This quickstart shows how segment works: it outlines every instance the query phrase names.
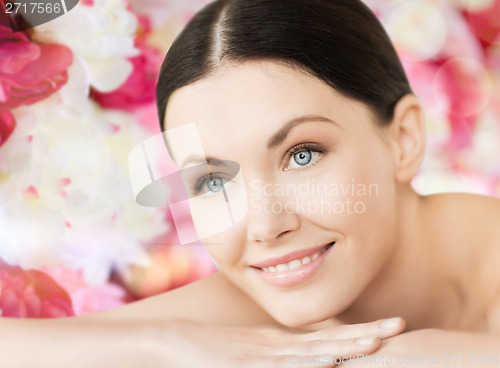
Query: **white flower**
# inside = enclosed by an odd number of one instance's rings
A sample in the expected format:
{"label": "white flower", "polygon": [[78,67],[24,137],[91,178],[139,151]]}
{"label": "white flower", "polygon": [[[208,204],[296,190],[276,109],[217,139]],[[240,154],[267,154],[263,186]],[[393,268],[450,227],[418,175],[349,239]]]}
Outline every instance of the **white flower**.
{"label": "white flower", "polygon": [[131,0],[132,7],[139,13],[147,16],[151,21],[153,28],[158,28],[164,25],[168,22],[170,24],[178,22],[181,27],[190,15],[191,16],[212,0],[185,0],[181,1],[177,0]]}
{"label": "white flower", "polygon": [[96,1],[92,7],[79,4],[66,14],[51,21],[34,28],[35,33],[33,38],[43,42],[55,42],[64,44],[72,50],[76,58],[81,60],[87,75],[88,81],[93,87],[102,92],[112,91],[124,83],[132,71],[132,65],[127,59],[138,54],[139,50],[134,47],[134,39],[137,28],[137,20],[134,14],[126,9],[126,1],[105,1]]}
{"label": "white flower", "polygon": [[3,165],[0,169],[0,196],[2,203],[0,210],[0,257],[11,264],[17,264],[24,268],[36,268],[65,262],[74,268],[83,270],[86,281],[93,285],[98,285],[107,281],[113,268],[123,273],[132,265],[148,266],[150,260],[142,244],[168,231],[170,226],[164,221],[163,210],[136,205],[130,186],[127,164],[130,149],[150,134],[130,114],[103,110],[90,100],[82,100],[76,115],[71,104],[61,104],[60,96],[56,94],[34,105],[15,111],[18,127],[0,151],[3,158]]}

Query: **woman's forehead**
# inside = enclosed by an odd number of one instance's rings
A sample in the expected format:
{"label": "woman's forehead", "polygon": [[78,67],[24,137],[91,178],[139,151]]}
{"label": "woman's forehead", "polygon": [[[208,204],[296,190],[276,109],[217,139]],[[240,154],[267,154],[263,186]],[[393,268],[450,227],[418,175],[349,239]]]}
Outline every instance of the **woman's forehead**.
{"label": "woman's forehead", "polygon": [[[361,104],[342,95],[318,79],[302,72],[279,63],[259,61],[228,66],[209,76],[178,90],[172,95],[166,111],[166,123],[167,131],[188,124],[195,123],[201,142],[208,152],[222,149],[221,144],[229,147],[236,142],[238,147],[250,145],[256,148],[259,143],[266,142],[288,122],[306,116],[319,116],[339,123],[348,122],[366,112]],[[168,142],[174,156],[179,157],[178,152],[187,152],[188,141],[169,141]]]}
{"label": "woman's forehead", "polygon": [[170,128],[195,121],[200,124],[207,122],[213,127],[223,125],[226,129],[232,122],[259,120],[282,120],[293,117],[298,114],[308,114],[333,111],[353,107],[353,101],[348,99],[320,80],[301,71],[272,61],[251,61],[243,63],[227,66],[204,78],[179,89],[172,94],[166,109],[166,128]]}

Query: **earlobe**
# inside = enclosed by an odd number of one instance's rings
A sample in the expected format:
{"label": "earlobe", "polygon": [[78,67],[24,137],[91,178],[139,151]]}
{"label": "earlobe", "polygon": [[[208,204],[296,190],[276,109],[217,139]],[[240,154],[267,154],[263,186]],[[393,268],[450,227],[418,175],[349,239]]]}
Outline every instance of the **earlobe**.
{"label": "earlobe", "polygon": [[407,94],[400,99],[396,105],[394,111],[394,117],[391,126],[391,133],[394,144],[394,156],[396,180],[401,183],[409,183],[417,173],[424,159],[426,143],[426,132],[424,115],[418,99],[414,94]]}

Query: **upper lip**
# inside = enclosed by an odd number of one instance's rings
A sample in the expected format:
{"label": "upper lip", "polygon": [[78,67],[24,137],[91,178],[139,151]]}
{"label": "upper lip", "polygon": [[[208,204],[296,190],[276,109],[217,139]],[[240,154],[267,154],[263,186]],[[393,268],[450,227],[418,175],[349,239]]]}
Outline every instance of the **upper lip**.
{"label": "upper lip", "polygon": [[249,266],[259,268],[264,268],[281,264],[285,264],[293,260],[303,258],[307,256],[311,256],[316,253],[320,251],[330,245],[335,243],[333,240],[332,242],[319,246],[312,248],[305,249],[292,252],[280,257],[270,258],[261,262],[255,263]]}

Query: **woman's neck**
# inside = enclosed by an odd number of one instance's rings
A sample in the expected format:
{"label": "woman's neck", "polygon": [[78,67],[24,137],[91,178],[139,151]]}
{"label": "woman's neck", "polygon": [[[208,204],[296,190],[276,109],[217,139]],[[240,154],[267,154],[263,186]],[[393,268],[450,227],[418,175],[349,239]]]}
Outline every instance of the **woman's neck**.
{"label": "woman's neck", "polygon": [[457,256],[457,251],[453,252],[446,234],[461,229],[448,229],[439,206],[435,206],[429,198],[420,196],[410,186],[400,188],[399,215],[397,242],[394,247],[395,251],[377,276],[354,303],[350,307],[335,318],[344,323],[358,323],[396,316],[405,318],[408,330],[433,327],[450,328],[458,324],[464,297],[458,271],[461,265],[457,263],[464,258]]}

